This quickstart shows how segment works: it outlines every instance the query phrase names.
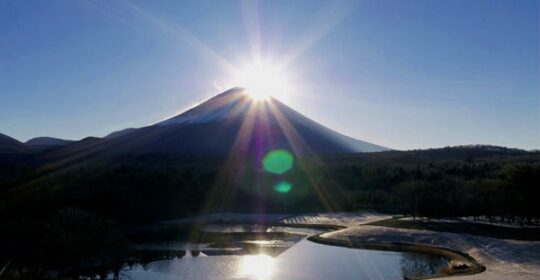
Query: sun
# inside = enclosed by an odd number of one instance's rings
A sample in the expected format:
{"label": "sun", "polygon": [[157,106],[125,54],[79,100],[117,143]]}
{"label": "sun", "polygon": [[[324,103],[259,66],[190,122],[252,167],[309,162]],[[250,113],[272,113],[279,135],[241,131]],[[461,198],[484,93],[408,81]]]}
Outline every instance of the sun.
{"label": "sun", "polygon": [[234,85],[245,88],[247,92],[254,100],[261,101],[267,100],[271,97],[284,97],[289,93],[290,89],[289,79],[282,69],[274,65],[267,63],[255,63],[251,64],[246,64],[237,71],[234,76]]}

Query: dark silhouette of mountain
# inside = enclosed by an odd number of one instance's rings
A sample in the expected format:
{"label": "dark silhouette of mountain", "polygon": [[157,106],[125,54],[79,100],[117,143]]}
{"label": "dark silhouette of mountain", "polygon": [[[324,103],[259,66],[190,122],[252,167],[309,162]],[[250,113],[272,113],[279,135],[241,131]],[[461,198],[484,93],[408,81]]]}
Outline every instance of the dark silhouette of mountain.
{"label": "dark silhouette of mountain", "polygon": [[75,142],[76,141],[56,138],[50,137],[37,137],[29,140],[25,142],[26,145],[33,146],[64,146]]}
{"label": "dark silhouette of mountain", "polygon": [[225,156],[231,154],[255,154],[279,148],[287,149],[296,153],[330,154],[335,153],[372,152],[388,150],[387,148],[342,135],[306,117],[274,98],[263,101],[253,100],[243,88],[233,88],[212,98],[201,104],[183,113],[153,125],[137,129],[127,129],[113,133],[104,138],[102,143],[90,147],[85,151],[102,155],[137,154],[164,154],[209,155]]}
{"label": "dark silhouette of mountain", "polygon": [[112,139],[117,138],[121,136],[125,135],[134,131],[138,129],[134,128],[127,128],[117,131],[113,132],[105,136],[104,139]]}
{"label": "dark silhouette of mountain", "polygon": [[23,153],[28,152],[28,150],[26,146],[22,143],[15,139],[3,134],[0,134],[0,154],[10,154]]}

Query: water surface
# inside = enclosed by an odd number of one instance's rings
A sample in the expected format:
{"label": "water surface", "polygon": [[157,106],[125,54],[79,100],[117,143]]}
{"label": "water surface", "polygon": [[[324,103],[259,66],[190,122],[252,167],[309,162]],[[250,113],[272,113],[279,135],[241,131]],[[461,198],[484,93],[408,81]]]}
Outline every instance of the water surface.
{"label": "water surface", "polygon": [[[410,277],[430,275],[437,273],[442,269],[448,267],[448,260],[439,256],[425,254],[405,252],[396,252],[356,249],[325,245],[314,243],[304,238],[295,243],[278,241],[265,243],[265,240],[249,241],[262,246],[276,246],[279,250],[263,251],[248,254],[242,249],[246,242],[227,244],[220,246],[215,244],[197,245],[201,249],[192,254],[193,244],[189,245],[187,253],[180,258],[169,259],[150,262],[144,266],[136,265],[131,268],[125,269],[122,274],[134,280],[153,279],[257,279],[261,280],[270,279],[404,279],[404,276]],[[231,254],[211,250],[216,247],[220,249],[231,249]],[[173,246],[177,248],[184,246],[180,243]]]}

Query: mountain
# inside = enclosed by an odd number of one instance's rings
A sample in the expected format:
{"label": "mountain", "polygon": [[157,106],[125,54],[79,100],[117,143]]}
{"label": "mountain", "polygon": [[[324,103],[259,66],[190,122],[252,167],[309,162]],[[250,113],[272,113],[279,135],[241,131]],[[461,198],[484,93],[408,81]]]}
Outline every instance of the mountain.
{"label": "mountain", "polygon": [[27,147],[22,143],[17,140],[6,135],[0,133],[0,154],[11,154],[22,153],[27,152]]}
{"label": "mountain", "polygon": [[92,151],[103,154],[143,154],[147,153],[162,154],[179,154],[212,155],[224,156],[230,154],[257,154],[275,149],[286,149],[296,153],[330,154],[334,153],[373,152],[388,150],[384,147],[342,135],[304,116],[273,97],[264,101],[257,101],[251,98],[245,89],[234,88],[220,94],[185,112],[173,117],[150,126],[137,129],[130,129],[115,137],[106,137],[106,141],[98,147],[93,146]]}
{"label": "mountain", "polygon": [[29,140],[25,142],[26,145],[33,146],[64,146],[72,143],[76,141],[70,140],[66,140],[57,138],[49,137],[37,137]]}
{"label": "mountain", "polygon": [[113,132],[109,134],[104,137],[106,139],[113,139],[124,135],[134,131],[137,129],[135,128],[128,128]]}

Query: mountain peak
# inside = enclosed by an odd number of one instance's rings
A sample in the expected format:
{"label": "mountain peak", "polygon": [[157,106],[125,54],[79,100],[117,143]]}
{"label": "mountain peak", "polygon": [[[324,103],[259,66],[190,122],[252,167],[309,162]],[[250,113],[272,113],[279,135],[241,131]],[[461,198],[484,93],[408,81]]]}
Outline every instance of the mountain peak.
{"label": "mountain peak", "polygon": [[236,87],[228,90],[209,99],[195,107],[192,108],[178,115],[161,122],[154,124],[158,126],[163,126],[183,124],[208,123],[209,122],[217,121],[236,116],[247,111],[252,101],[244,88]]}
{"label": "mountain peak", "polygon": [[[304,150],[312,148],[317,152],[329,153],[336,152],[367,152],[387,150],[386,148],[345,136],[326,127],[306,117],[275,98],[270,98],[263,101],[253,99],[244,88],[235,87],[217,95],[194,107],[178,115],[153,125],[154,128],[162,128],[168,131],[176,130],[195,131],[183,137],[191,137],[198,135],[207,142],[209,137],[219,136],[214,141],[220,141],[226,138],[235,137],[241,127],[245,124],[251,126],[249,133],[256,133],[252,130],[258,130],[259,135],[243,135],[248,138],[263,137],[274,146],[290,147],[291,135],[300,135],[305,143],[295,143]],[[205,149],[197,144],[197,149]]]}

